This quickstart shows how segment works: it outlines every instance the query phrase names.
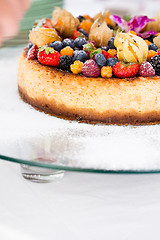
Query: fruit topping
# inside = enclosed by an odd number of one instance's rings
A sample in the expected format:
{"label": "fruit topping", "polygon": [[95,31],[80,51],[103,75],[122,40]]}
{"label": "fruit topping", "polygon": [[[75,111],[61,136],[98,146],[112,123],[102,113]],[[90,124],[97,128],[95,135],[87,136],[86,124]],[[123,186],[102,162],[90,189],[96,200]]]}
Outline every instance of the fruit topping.
{"label": "fruit topping", "polygon": [[73,52],[74,52],[72,48],[69,46],[67,46],[61,50],[60,53],[62,55],[64,55],[73,56]]}
{"label": "fruit topping", "polygon": [[70,66],[73,62],[73,57],[66,55],[62,55],[64,56],[61,56],[59,60],[60,64],[60,66],[59,64],[60,69],[69,71],[70,70]]}
{"label": "fruit topping", "polygon": [[115,49],[110,49],[109,48],[108,53],[112,55],[113,58],[116,54],[117,56],[117,50]]}
{"label": "fruit topping", "polygon": [[123,78],[133,77],[134,76],[138,73],[139,69],[139,64],[130,64],[132,63],[125,64],[121,62],[116,63],[113,67],[113,73],[116,77]]}
{"label": "fruit topping", "polygon": [[75,61],[74,62],[70,67],[70,70],[75,74],[81,73],[82,72],[83,64],[81,61],[77,60]]}
{"label": "fruit topping", "polygon": [[106,59],[107,61],[108,58],[112,58],[112,55],[108,52],[104,50],[102,50],[102,53]]}
{"label": "fruit topping", "polygon": [[149,44],[148,47],[149,50],[157,51],[158,49],[158,48],[155,44],[151,43],[153,44]]}
{"label": "fruit topping", "polygon": [[93,24],[90,31],[89,35],[89,39],[95,42],[98,47],[102,46],[106,46],[109,40],[109,38],[110,40],[112,36],[112,32],[111,30],[107,25],[105,21],[101,24],[98,22],[98,18]]}
{"label": "fruit topping", "polygon": [[85,38],[81,38],[79,37],[75,39],[74,42],[75,47],[77,47],[79,49],[83,49],[83,45],[87,43],[87,42]]}
{"label": "fruit topping", "polygon": [[59,66],[59,62],[60,56],[59,52],[50,47],[46,46],[41,47],[43,48],[39,48],[39,51],[37,55],[38,59],[40,63],[45,65],[54,66],[56,67]]}
{"label": "fruit topping", "polygon": [[150,62],[153,67],[157,76],[158,74],[160,77],[160,55],[155,55],[157,56],[152,57]]}
{"label": "fruit topping", "polygon": [[105,66],[106,62],[106,59],[102,53],[99,53],[95,55],[95,60],[98,66],[102,67]]}
{"label": "fruit topping", "polygon": [[150,50],[148,52],[147,60],[150,61],[152,57],[158,55],[156,51]]}
{"label": "fruit topping", "polygon": [[93,23],[94,22],[90,19],[86,19],[84,20],[80,23],[79,28],[82,29],[87,33],[89,33]]}
{"label": "fruit topping", "polygon": [[55,48],[54,49],[59,52],[60,52],[63,47],[63,45],[61,41],[55,41],[51,43],[50,42],[49,47]]}
{"label": "fruit topping", "polygon": [[116,35],[114,43],[117,49],[117,56],[120,61],[125,61],[129,63],[140,63],[140,64],[147,59],[148,52],[148,48],[147,44],[142,38],[130,33],[120,33]]}
{"label": "fruit topping", "polygon": [[113,38],[110,38],[107,45],[108,47],[108,49],[116,49],[115,45],[114,44],[115,37],[111,37]]}
{"label": "fruit topping", "polygon": [[80,22],[79,22],[78,18],[74,18],[72,14],[64,9],[61,9],[57,7],[53,12],[52,17],[52,23],[54,28],[59,31],[60,35],[63,37],[69,37],[73,36],[74,31],[76,31],[78,26]]}
{"label": "fruit topping", "polygon": [[33,45],[34,44],[30,41],[28,44],[28,49],[30,49]]}
{"label": "fruit topping", "polygon": [[88,35],[85,30],[80,28],[78,31],[83,35],[88,38]]}
{"label": "fruit topping", "polygon": [[109,66],[113,67],[117,62],[118,62],[120,61],[116,58],[108,58],[106,62],[106,65]]}
{"label": "fruit topping", "polygon": [[149,62],[146,61],[142,63],[139,70],[139,74],[144,77],[148,77],[155,76],[155,71],[153,67]]}
{"label": "fruit topping", "polygon": [[37,45],[33,45],[29,50],[27,54],[27,59],[32,59],[33,60],[37,58],[38,49]]}
{"label": "fruit topping", "polygon": [[75,46],[74,44],[74,40],[72,39],[67,38],[65,39],[64,39],[62,43],[63,43],[63,48],[67,46],[70,46],[73,50]]}
{"label": "fruit topping", "polygon": [[90,59],[86,61],[83,66],[82,71],[83,75],[89,77],[98,77],[100,74],[100,68],[97,64],[93,59]]}
{"label": "fruit topping", "polygon": [[160,35],[156,37],[153,39],[154,45],[155,43],[157,47],[160,48]]}
{"label": "fruit topping", "polygon": [[78,60],[82,62],[85,62],[88,58],[88,54],[83,50],[76,50],[75,49],[74,54],[73,58],[74,56],[74,60]]}
{"label": "fruit topping", "polygon": [[112,67],[110,66],[103,66],[101,69],[101,76],[105,78],[111,78],[112,76]]}
{"label": "fruit topping", "polygon": [[84,34],[77,30],[75,31],[74,32],[72,37],[74,40],[79,37],[81,38],[84,38],[86,36]]}
{"label": "fruit topping", "polygon": [[31,41],[33,44],[39,46],[37,47],[41,47],[47,44],[47,45],[57,40],[60,41],[61,41],[61,37],[59,36],[58,35],[55,29],[45,28],[33,28],[30,32],[29,37]]}

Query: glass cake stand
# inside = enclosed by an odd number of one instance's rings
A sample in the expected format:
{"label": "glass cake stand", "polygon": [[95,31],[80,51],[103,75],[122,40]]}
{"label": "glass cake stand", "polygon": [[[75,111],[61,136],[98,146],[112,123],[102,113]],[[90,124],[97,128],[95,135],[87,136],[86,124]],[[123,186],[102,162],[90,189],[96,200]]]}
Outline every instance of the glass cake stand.
{"label": "glass cake stand", "polygon": [[63,177],[64,171],[75,171],[105,173],[151,173],[160,172],[160,125],[134,126],[129,125],[125,126],[110,125],[98,124],[94,125],[65,120],[48,115],[42,112],[37,111],[28,104],[22,101],[18,94],[17,85],[17,67],[18,57],[24,46],[18,46],[20,47],[4,48],[0,50],[0,71],[1,75],[0,84],[0,159],[21,164],[22,176],[33,181],[46,182]]}

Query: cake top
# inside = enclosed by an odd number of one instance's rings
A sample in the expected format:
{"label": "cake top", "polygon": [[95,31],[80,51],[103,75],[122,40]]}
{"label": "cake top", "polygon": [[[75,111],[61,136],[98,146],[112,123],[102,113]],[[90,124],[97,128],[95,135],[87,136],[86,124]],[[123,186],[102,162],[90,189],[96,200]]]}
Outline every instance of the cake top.
{"label": "cake top", "polygon": [[55,8],[52,15],[52,19],[41,19],[35,22],[33,27],[29,34],[29,39],[27,59],[32,60],[37,59],[42,64],[56,67],[64,71],[70,71],[74,74],[82,74],[87,77],[96,77],[111,78],[112,76],[120,78],[127,78],[136,76],[151,77],[160,74],[160,10],[157,16],[150,18],[146,16],[133,16],[135,17],[126,16],[122,18],[116,15],[111,15],[109,11],[101,12],[93,17],[86,15],[75,17],[69,12],[64,9]]}

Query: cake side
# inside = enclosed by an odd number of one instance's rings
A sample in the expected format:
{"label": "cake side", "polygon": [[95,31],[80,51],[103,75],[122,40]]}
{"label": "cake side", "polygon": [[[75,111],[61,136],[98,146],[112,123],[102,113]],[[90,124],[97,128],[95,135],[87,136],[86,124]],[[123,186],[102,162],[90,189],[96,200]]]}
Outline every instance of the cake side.
{"label": "cake side", "polygon": [[24,51],[23,51],[19,59],[18,70],[18,85],[20,94],[22,98],[33,106],[41,110],[56,116],[85,121],[109,123],[128,124],[138,124],[156,122],[160,122],[160,78],[159,76],[143,78],[145,77],[136,77],[127,79],[103,78],[100,77],[96,78],[86,77],[82,75],[73,75],[72,73],[55,68],[42,65],[36,60],[27,60]]}

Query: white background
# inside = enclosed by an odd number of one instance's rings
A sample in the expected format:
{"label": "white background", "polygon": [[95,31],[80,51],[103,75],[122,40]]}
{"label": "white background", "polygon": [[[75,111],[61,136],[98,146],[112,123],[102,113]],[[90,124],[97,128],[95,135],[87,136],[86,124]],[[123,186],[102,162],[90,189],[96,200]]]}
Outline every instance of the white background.
{"label": "white background", "polygon": [[61,240],[86,240],[90,239],[97,240],[97,239],[122,240],[159,239],[160,203],[160,174],[133,174],[129,175],[125,174],[98,174],[76,173],[66,173],[65,177],[60,181],[44,184],[33,183],[26,180],[21,177],[19,165],[11,163],[0,161],[0,239],[7,240],[48,240],[52,239]]}

